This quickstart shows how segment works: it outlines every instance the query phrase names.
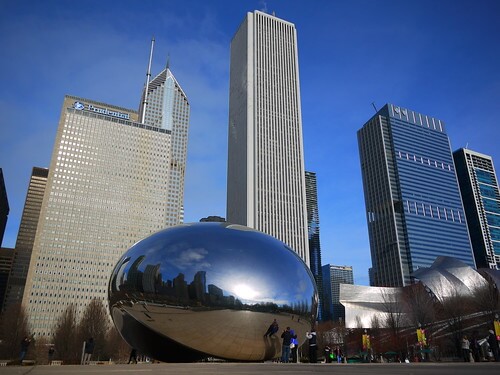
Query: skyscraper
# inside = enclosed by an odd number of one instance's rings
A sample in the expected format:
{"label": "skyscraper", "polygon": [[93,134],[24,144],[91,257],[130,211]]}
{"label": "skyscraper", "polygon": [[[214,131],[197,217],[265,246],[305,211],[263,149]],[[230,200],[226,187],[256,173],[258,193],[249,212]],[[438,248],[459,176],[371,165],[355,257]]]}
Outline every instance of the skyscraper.
{"label": "skyscraper", "polygon": [[79,315],[92,299],[106,300],[108,278],[119,257],[137,241],[167,226],[180,222],[183,192],[177,190],[183,188],[189,104],[180,87],[167,68],[151,82],[151,105],[146,107],[146,123],[138,123],[138,112],[120,107],[72,96],[65,96],[48,175],[46,191],[43,199],[23,301],[29,315],[32,331],[39,335],[48,335],[52,332],[57,319],[70,303],[75,304]]}
{"label": "skyscraper", "polygon": [[309,265],[303,145],[296,30],[294,24],[262,12],[256,11],[248,14],[231,41],[228,152],[227,221],[248,226],[278,238],[289,246]]}
{"label": "skyscraper", "polygon": [[11,270],[14,251],[14,249],[0,247],[0,313],[5,309],[5,295],[7,287],[9,274]]}
{"label": "skyscraper", "polygon": [[454,257],[474,267],[474,261],[467,226],[456,175],[449,140],[442,121],[392,104],[387,104],[358,131],[358,138],[373,270],[373,278],[376,286],[402,286],[410,284],[412,272],[421,267],[429,267],[438,255]]}
{"label": "skyscraper", "polygon": [[491,157],[468,149],[461,148],[453,153],[458,179],[463,201],[476,264],[478,268],[500,269],[500,190],[492,159]]}
{"label": "skyscraper", "polygon": [[323,309],[322,305],[323,293],[321,259],[320,236],[319,215],[317,193],[317,181],[315,172],[305,172],[306,193],[308,228],[308,238],[310,269],[315,279],[318,290],[319,300],[318,312],[319,312],[318,320],[322,321]]}
{"label": "skyscraper", "polygon": [[14,304],[22,302],[23,294],[31,258],[32,251],[40,213],[48,176],[48,169],[45,168],[33,167],[30,179],[27,192],[14,252],[10,274],[5,297],[5,307]]}
{"label": "skyscraper", "polygon": [[339,266],[329,264],[322,266],[323,284],[323,298],[324,320],[332,320],[334,321],[345,320],[345,307],[339,302],[340,294],[340,284],[354,284],[353,274],[353,270],[351,266]]}
{"label": "skyscraper", "polygon": [[[169,226],[178,224],[183,222],[184,207],[183,208],[185,174],[187,155],[187,149],[190,109],[190,105],[186,95],[169,68],[168,63],[166,68],[155,77],[148,85],[148,92],[146,100],[147,104],[144,116],[144,123],[153,127],[170,132],[170,166],[168,169],[168,176],[167,225]],[[142,118],[143,108],[139,108],[139,119]],[[145,89],[142,95],[143,101],[145,100]]]}
{"label": "skyscraper", "polygon": [[2,168],[0,168],[0,246],[2,243],[5,230],[7,222],[9,211],[10,211],[8,201],[3,172]]}

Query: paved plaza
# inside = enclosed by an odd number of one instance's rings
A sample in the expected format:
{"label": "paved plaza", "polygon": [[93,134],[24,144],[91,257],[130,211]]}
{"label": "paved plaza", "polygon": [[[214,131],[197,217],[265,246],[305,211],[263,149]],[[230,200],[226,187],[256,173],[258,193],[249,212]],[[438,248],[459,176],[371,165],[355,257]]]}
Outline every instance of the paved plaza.
{"label": "paved plaza", "polygon": [[208,375],[231,374],[241,375],[254,374],[264,375],[269,374],[283,374],[292,375],[313,374],[384,375],[431,375],[435,374],[446,375],[476,374],[481,375],[498,375],[500,371],[500,363],[460,363],[421,363],[401,364],[397,363],[379,364],[292,364],[266,363],[217,363],[157,364],[121,365],[66,366],[9,366],[0,368],[0,375],[47,375],[51,374],[72,375],[106,374],[115,375],[130,375],[134,374],[143,375],[184,374]]}

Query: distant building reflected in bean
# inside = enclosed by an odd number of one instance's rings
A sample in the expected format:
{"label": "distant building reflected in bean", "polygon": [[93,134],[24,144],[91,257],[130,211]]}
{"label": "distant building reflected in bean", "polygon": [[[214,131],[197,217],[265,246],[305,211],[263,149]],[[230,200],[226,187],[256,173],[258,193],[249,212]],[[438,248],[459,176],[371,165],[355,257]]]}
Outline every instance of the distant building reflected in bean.
{"label": "distant building reflected in bean", "polygon": [[305,339],[305,334],[316,320],[318,297],[313,277],[307,266],[293,251],[280,241],[270,236],[243,226],[226,223],[196,223],[180,225],[163,230],[137,243],[122,256],[113,270],[109,285],[109,297],[110,311],[115,325],[125,340],[139,352],[163,361],[180,362],[212,357],[243,361],[258,361],[279,357],[281,350],[280,331],[275,335],[263,337],[267,328],[276,318],[281,330],[289,325],[297,333],[300,345]]}

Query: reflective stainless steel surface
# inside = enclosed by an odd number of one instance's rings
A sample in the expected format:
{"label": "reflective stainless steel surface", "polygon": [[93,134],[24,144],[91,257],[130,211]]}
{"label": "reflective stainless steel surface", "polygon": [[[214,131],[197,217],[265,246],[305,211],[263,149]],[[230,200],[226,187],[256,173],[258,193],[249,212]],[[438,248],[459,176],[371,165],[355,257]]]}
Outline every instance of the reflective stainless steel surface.
{"label": "reflective stainless steel surface", "polygon": [[487,285],[487,280],[474,269],[457,259],[449,257],[439,256],[430,267],[423,267],[413,272],[413,276],[424,284],[434,295],[438,300],[442,301],[451,296],[457,295],[464,296],[473,296],[476,289],[481,287]]}
{"label": "reflective stainless steel surface", "polygon": [[[452,296],[473,296],[477,288],[488,286],[488,279],[496,285],[500,285],[500,270],[480,270],[487,278],[477,271],[463,262],[454,258],[438,256],[430,267],[420,268],[412,274],[426,289],[431,295],[441,302]],[[358,328],[361,323],[362,328],[371,328],[374,316],[383,322],[388,315],[387,310],[387,302],[401,304],[398,300],[406,288],[410,288],[411,286],[400,288],[371,287],[345,284],[340,284],[340,302],[345,308],[345,322],[346,328]],[[409,306],[403,305],[402,317],[406,316],[411,312],[406,310]],[[412,324],[412,322],[403,319],[403,324]]]}
{"label": "reflective stainless steel surface", "polygon": [[[126,341],[141,352],[159,360],[168,361],[190,361],[210,356],[234,360],[247,361],[267,360],[278,356],[281,351],[281,333],[288,326],[295,330],[301,343],[305,340],[305,333],[316,319],[318,298],[313,276],[306,265],[294,252],[281,242],[270,236],[242,226],[225,223],[197,223],[181,225],[163,230],[137,243],[122,256],[111,275],[109,286],[109,304],[114,323]],[[279,331],[271,337],[262,337],[275,318],[279,325]]]}

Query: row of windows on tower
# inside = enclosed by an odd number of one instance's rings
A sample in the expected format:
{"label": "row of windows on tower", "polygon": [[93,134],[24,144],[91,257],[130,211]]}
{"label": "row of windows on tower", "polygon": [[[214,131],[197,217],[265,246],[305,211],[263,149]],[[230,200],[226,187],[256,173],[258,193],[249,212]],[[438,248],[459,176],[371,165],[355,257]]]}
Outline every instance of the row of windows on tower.
{"label": "row of windows on tower", "polygon": [[425,157],[419,156],[405,152],[400,151],[396,151],[396,156],[400,159],[404,159],[422,164],[449,171],[452,171],[452,167],[450,164],[440,161],[430,159]]}

